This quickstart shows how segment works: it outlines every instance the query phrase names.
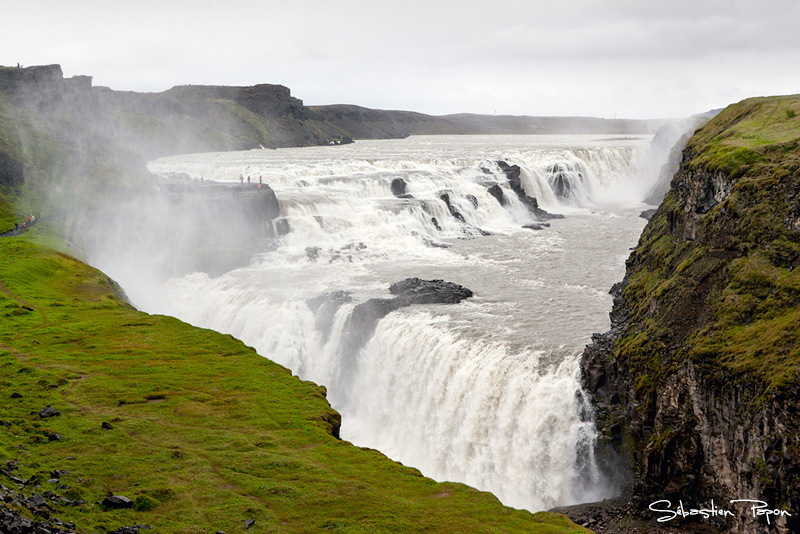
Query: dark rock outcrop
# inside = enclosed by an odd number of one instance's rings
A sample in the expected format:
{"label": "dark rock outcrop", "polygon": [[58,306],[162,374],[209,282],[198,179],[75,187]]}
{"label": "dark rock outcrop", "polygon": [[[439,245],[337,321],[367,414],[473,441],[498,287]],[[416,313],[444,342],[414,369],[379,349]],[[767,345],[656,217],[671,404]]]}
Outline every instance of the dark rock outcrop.
{"label": "dark rock outcrop", "polygon": [[39,411],[40,418],[47,418],[61,415],[61,412],[49,405],[48,405]]}
{"label": "dark rock outcrop", "polygon": [[112,495],[105,496],[101,504],[109,508],[117,509],[121,509],[132,508],[134,504],[132,500],[126,496],[120,495]]}
{"label": "dark rock outcrop", "polygon": [[522,226],[524,227],[522,228],[536,231],[541,230],[543,230],[550,225],[548,225],[540,223],[531,223],[533,224],[527,224]]}
{"label": "dark rock outcrop", "polygon": [[401,178],[394,178],[392,181],[390,186],[392,194],[396,196],[396,197],[400,197],[406,194],[406,182]]}
{"label": "dark rock outcrop", "polygon": [[389,289],[390,293],[408,302],[407,305],[416,304],[428,304],[433,303],[454,304],[472,296],[474,292],[464,287],[453,283],[440,280],[425,280],[414,277],[392,284]]}
{"label": "dark rock outcrop", "polygon": [[494,184],[487,189],[488,193],[496,199],[501,206],[507,206],[508,202],[502,189],[499,184]]}
{"label": "dark rock outcrop", "polygon": [[506,175],[509,184],[511,188],[520,200],[537,219],[542,220],[556,219],[565,218],[560,214],[552,214],[540,208],[537,199],[530,196],[525,192],[521,182],[521,168],[517,165],[510,165],[501,160],[496,162],[501,171]]}
{"label": "dark rock outcrop", "polygon": [[443,193],[438,196],[446,205],[450,213],[453,217],[461,222],[465,222],[465,218],[463,216],[452,204],[449,197],[449,193]]}
{"label": "dark rock outcrop", "polygon": [[395,298],[372,298],[355,307],[349,320],[348,329],[350,333],[351,346],[349,350],[354,354],[371,336],[378,321],[393,311],[405,307],[417,304],[455,304],[473,296],[473,292],[467,288],[457,284],[440,280],[425,280],[417,278],[410,278],[393,284],[388,288]]}

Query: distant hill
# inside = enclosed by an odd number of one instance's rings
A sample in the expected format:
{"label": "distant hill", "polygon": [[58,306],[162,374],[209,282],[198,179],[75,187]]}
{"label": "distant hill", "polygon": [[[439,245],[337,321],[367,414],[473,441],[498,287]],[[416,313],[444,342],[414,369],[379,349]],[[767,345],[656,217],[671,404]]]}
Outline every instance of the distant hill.
{"label": "distant hill", "polygon": [[435,116],[407,111],[377,110],[351,105],[311,106],[314,112],[326,122],[340,129],[354,139],[402,138],[412,135],[462,134],[567,134],[571,133],[636,134],[653,133],[670,120],[660,120],[603,119],[590,117],[543,117],[500,115],[458,114]]}

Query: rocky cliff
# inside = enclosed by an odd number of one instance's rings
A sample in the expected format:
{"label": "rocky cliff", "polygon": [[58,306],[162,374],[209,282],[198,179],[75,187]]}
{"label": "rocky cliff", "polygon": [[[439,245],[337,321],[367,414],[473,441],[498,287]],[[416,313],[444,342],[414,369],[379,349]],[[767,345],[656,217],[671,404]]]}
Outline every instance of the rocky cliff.
{"label": "rocky cliff", "polygon": [[[691,137],[666,198],[648,224],[629,259],[624,280],[613,289],[612,330],[595,336],[583,355],[583,382],[594,398],[596,420],[602,435],[599,447],[606,468],[654,525],[659,514],[647,509],[652,502],[668,500],[674,510],[681,501],[687,511],[715,506],[731,513],[677,517],[669,526],[710,526],[734,533],[800,532],[800,376],[800,147],[800,96],[749,99],[726,109]],[[776,514],[759,514],[750,503],[730,503],[740,499],[761,501]]]}

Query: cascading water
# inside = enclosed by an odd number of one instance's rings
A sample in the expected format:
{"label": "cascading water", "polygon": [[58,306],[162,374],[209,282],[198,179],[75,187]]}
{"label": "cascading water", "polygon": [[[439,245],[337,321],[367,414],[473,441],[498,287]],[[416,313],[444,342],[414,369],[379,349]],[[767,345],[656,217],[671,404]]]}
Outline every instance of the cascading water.
{"label": "cascading water", "polygon": [[[506,504],[535,511],[559,505],[598,499],[608,495],[592,458],[594,428],[579,381],[579,354],[593,332],[607,329],[608,288],[622,277],[624,259],[643,226],[635,196],[651,185],[636,172],[647,147],[647,139],[604,141],[585,136],[450,137],[438,136],[340,146],[192,155],[161,159],[149,165],[156,174],[183,173],[206,180],[237,183],[242,175],[273,187],[289,230],[275,247],[254,258],[250,266],[213,278],[201,272],[166,281],[161,287],[128,293],[146,311],[172,314],[191,323],[233,334],[300,376],[328,386],[330,403],[343,414],[342,438],[376,449],[437,479],[461,481],[496,494]],[[387,285],[409,277],[446,279],[474,290],[475,297],[456,305],[421,305],[400,309],[379,320],[362,342],[354,345],[348,319],[357,304],[371,298],[388,297]],[[519,165],[522,186],[544,209],[568,215],[538,233],[521,227],[534,219],[498,167],[497,160]],[[499,184],[505,199],[505,206],[488,189]],[[109,268],[124,287],[129,274]]]}

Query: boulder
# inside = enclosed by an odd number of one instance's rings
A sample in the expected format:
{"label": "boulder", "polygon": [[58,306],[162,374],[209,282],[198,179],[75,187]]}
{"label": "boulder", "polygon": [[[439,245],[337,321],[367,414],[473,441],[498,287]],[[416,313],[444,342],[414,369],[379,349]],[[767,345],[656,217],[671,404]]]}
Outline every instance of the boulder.
{"label": "boulder", "polygon": [[134,503],[131,499],[125,496],[112,494],[104,498],[101,504],[109,508],[120,509],[132,508]]}
{"label": "boulder", "polygon": [[38,412],[41,418],[46,418],[56,416],[60,416],[61,412],[57,410],[50,405],[48,405]]}
{"label": "boulder", "polygon": [[394,196],[399,197],[402,195],[406,195],[406,182],[401,178],[394,178],[391,183],[391,191]]}

